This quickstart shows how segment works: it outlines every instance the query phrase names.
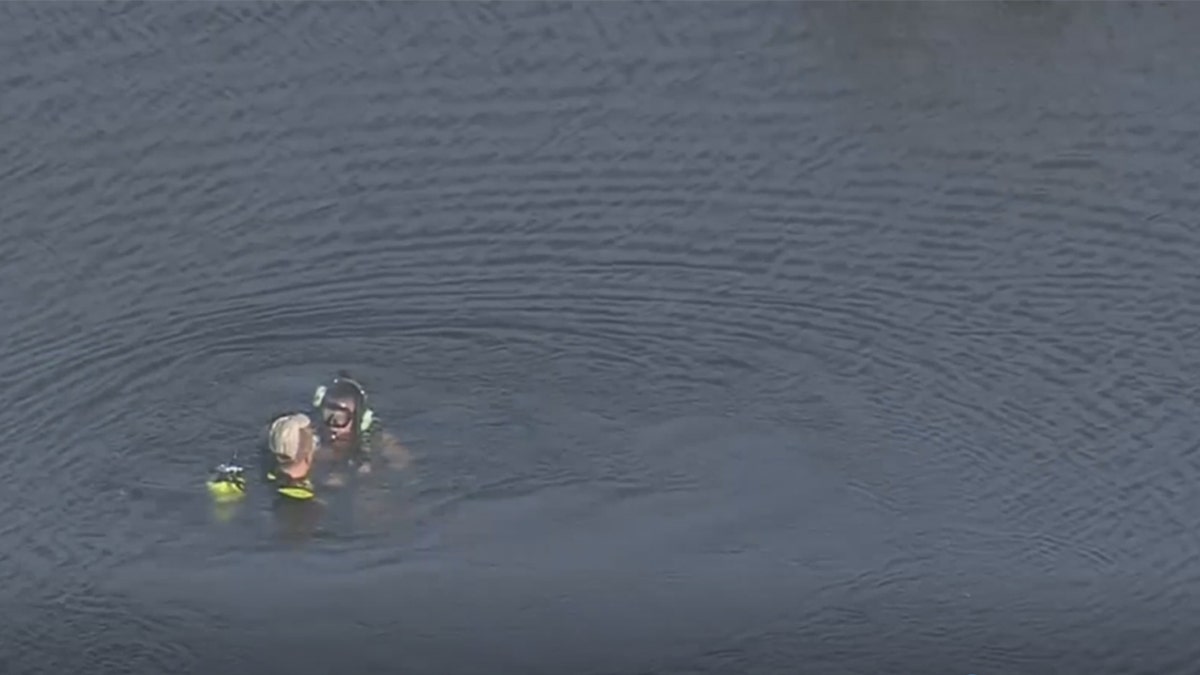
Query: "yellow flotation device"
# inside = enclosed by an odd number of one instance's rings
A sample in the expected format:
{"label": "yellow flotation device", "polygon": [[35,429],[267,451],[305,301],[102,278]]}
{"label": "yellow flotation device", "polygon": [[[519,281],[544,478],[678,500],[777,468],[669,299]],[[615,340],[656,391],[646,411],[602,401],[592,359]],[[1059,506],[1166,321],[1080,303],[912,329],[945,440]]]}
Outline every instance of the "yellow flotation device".
{"label": "yellow flotation device", "polygon": [[267,475],[267,480],[275,484],[277,494],[291,499],[302,500],[310,500],[315,498],[315,490],[312,482],[308,478],[294,479],[281,472],[269,471]]}
{"label": "yellow flotation device", "polygon": [[243,467],[223,464],[215,468],[206,485],[210,494],[218,503],[226,503],[239,500],[246,495],[246,484]]}

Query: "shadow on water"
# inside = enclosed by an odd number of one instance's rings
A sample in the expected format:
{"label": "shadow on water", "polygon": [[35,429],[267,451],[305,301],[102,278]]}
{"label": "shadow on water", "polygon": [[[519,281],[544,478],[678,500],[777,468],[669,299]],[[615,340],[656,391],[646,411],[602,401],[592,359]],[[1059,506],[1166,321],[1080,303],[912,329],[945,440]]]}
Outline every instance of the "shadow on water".
{"label": "shadow on water", "polygon": [[[0,494],[0,670],[25,673],[192,672],[622,673],[769,672],[1183,673],[1193,662],[1194,495],[1195,274],[1196,98],[1188,6],[1020,4],[932,5],[455,5],[9,5],[0,10],[0,77],[7,119],[0,127],[0,312],[9,450],[0,457],[9,485]],[[307,404],[317,382],[343,367],[365,380],[379,416],[416,454],[412,469],[334,495],[310,536],[287,537],[258,497],[227,519],[215,518],[200,484],[212,464],[251,447],[271,413]]]}

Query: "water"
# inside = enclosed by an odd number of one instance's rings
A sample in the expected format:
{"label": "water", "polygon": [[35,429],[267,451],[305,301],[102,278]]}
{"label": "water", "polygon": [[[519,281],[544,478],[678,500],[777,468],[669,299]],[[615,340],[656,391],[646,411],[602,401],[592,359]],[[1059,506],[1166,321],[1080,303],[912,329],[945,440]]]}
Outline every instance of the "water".
{"label": "water", "polygon": [[[0,669],[7,673],[829,673],[1174,673],[1195,663],[1200,458],[1195,455],[1200,181],[1197,10],[1189,5],[1055,4],[172,4],[156,5],[7,4],[0,22],[0,336],[7,450],[0,457]],[[206,469],[252,443],[271,413],[306,402],[317,383],[343,367],[366,381],[376,410],[415,454],[409,470],[336,495],[313,533],[283,532],[260,501],[220,521],[201,490]]]}

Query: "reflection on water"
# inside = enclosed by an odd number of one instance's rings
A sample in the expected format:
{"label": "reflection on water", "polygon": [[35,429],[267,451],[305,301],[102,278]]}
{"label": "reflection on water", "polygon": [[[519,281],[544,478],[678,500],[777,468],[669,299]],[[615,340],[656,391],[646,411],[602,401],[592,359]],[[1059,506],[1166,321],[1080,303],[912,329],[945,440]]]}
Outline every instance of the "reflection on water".
{"label": "reflection on water", "polygon": [[[6,672],[239,672],[586,673],[811,672],[1168,673],[1190,668],[1194,491],[1196,277],[1195,46],[1190,5],[455,5],[9,5],[0,34],[5,123],[0,125],[0,302],[7,487],[0,494],[0,664]],[[343,368],[363,378],[375,409],[416,456],[411,469],[330,494],[318,522],[290,529],[257,494],[231,514],[214,513],[201,484],[211,465],[252,448],[270,415],[308,403],[314,385]]]}

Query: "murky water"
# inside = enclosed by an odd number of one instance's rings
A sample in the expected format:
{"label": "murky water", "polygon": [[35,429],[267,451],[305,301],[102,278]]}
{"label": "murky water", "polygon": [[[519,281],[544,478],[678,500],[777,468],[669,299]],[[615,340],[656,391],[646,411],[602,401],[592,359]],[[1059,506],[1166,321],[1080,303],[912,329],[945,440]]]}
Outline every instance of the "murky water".
{"label": "murky water", "polygon": [[[0,356],[7,448],[0,456],[0,671],[15,673],[963,673],[1189,673],[1197,659],[1197,423],[1200,86],[1200,7],[1114,4],[168,4],[152,5],[7,4],[0,9]],[[201,488],[207,468],[252,445],[272,412],[304,404],[317,384],[340,368],[363,378],[385,423],[414,451],[411,468],[335,494],[313,533],[287,533],[259,500],[221,520]]]}

